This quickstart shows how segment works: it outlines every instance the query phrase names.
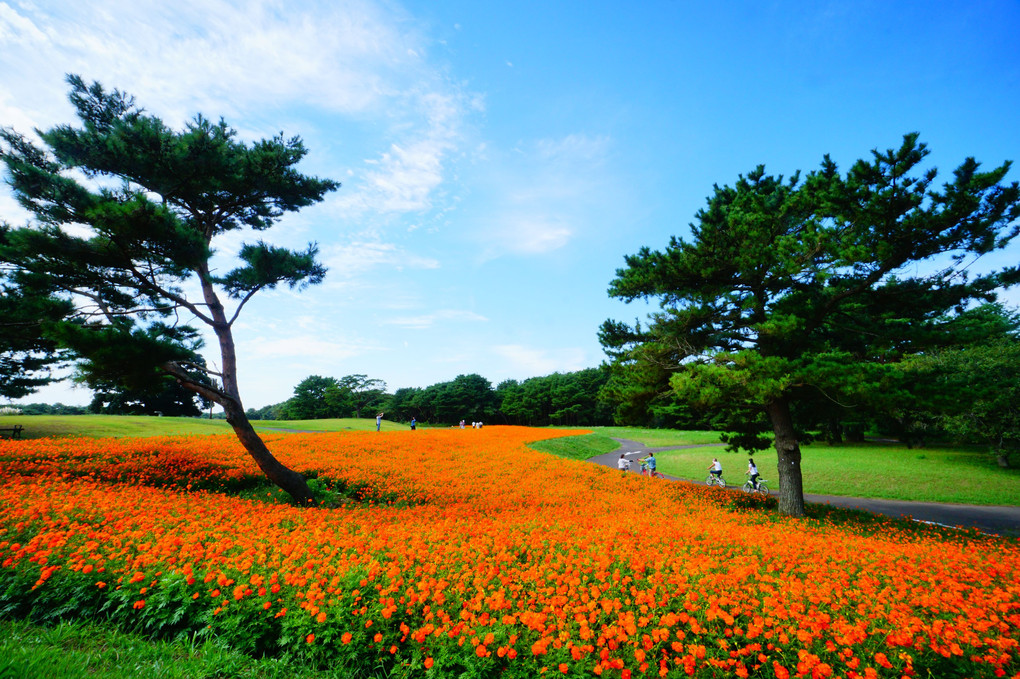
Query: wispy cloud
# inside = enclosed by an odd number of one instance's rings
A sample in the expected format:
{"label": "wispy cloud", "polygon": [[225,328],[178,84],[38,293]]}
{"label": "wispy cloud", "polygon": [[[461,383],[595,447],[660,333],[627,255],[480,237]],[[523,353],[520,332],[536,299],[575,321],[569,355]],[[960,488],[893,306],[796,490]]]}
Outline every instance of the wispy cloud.
{"label": "wispy cloud", "polygon": [[470,311],[445,309],[425,314],[396,317],[383,321],[384,324],[395,325],[410,329],[425,329],[440,323],[444,324],[470,322],[485,322],[490,320],[484,316]]}
{"label": "wispy cloud", "polygon": [[351,129],[360,129],[362,159],[352,158],[344,191],[330,200],[346,216],[363,217],[367,212],[400,213],[432,209],[449,161],[462,139],[466,116],[479,108],[479,97],[449,82],[443,68],[430,61],[429,42],[397,5],[358,0],[293,4],[277,0],[183,0],[172,3],[126,0],[91,3],[0,1],[0,69],[5,75],[0,87],[0,122],[26,131],[67,121],[71,112],[63,94],[66,71],[133,93],[141,104],[176,128],[200,112],[224,116],[247,139],[278,132],[280,123],[294,117],[303,137],[317,135],[327,142],[340,121]]}
{"label": "wispy cloud", "polygon": [[336,244],[323,246],[320,257],[329,270],[329,277],[341,279],[357,276],[377,267],[385,267],[392,270],[401,271],[405,269],[439,269],[440,263],[433,258],[425,257],[406,251],[394,244],[375,241],[362,241],[344,245]]}
{"label": "wispy cloud", "polygon": [[178,104],[188,108],[182,119],[190,118],[192,108],[222,110],[225,105],[244,110],[280,101],[301,101],[326,109],[351,114],[381,108],[382,102],[411,87],[415,80],[410,71],[426,69],[418,55],[425,51],[416,35],[377,4],[355,0],[341,4],[293,6],[278,1],[232,2],[221,0],[183,0],[173,3],[115,0],[102,3],[14,2],[0,5],[0,42],[17,49],[19,58],[29,60],[31,67],[5,70],[16,78],[33,74],[80,70],[85,77],[101,77],[163,106]]}
{"label": "wispy cloud", "polygon": [[519,144],[510,156],[500,159],[490,178],[501,190],[492,187],[494,208],[477,233],[477,238],[483,242],[483,259],[490,259],[507,254],[522,255],[535,255],[547,253],[563,247],[583,232],[589,216],[595,213],[604,199],[608,186],[606,167],[612,140],[605,137],[575,134],[556,139],[544,139],[526,144]]}
{"label": "wispy cloud", "polygon": [[546,350],[514,344],[493,346],[491,351],[506,361],[510,374],[518,376],[537,376],[549,374],[555,372],[572,372],[588,367],[587,357],[584,349],[574,348],[568,348],[557,350]]}
{"label": "wispy cloud", "polygon": [[239,343],[246,361],[266,359],[300,358],[302,363],[327,365],[340,360],[360,355],[374,349],[368,345],[328,341],[305,335],[296,335],[291,337],[269,338],[261,337]]}

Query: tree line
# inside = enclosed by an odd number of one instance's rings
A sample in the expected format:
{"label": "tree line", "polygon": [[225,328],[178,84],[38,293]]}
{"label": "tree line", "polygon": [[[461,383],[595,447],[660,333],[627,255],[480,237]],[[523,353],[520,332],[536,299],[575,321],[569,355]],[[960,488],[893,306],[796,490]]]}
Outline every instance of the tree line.
{"label": "tree line", "polygon": [[609,369],[604,366],[566,373],[559,373],[522,380],[505,380],[494,387],[489,380],[477,374],[460,375],[452,380],[423,387],[404,387],[387,394],[385,382],[360,374],[335,378],[312,375],[298,383],[291,398],[283,402],[247,411],[249,419],[292,420],[374,416],[378,412],[384,412],[387,420],[409,422],[413,419],[422,424],[453,425],[461,421],[530,426],[597,426],[614,424],[614,408],[604,397],[602,389],[609,381]]}

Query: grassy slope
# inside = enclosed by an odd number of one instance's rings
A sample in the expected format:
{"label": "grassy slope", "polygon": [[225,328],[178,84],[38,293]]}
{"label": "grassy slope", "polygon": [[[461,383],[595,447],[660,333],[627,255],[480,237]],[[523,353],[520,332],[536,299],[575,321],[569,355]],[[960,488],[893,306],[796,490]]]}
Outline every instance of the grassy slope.
{"label": "grassy slope", "polygon": [[[14,416],[0,416],[0,428],[8,428],[20,424],[24,427],[23,438],[62,437],[66,436],[109,437],[218,434],[231,433],[231,428],[225,420],[178,417],[125,416],[109,415],[84,415],[62,416],[36,415],[30,416],[18,415]],[[375,430],[375,418],[287,421],[252,421],[257,430],[340,431],[345,430]],[[385,431],[408,429],[406,425],[384,421],[382,427]]]}
{"label": "grassy slope", "polygon": [[[817,444],[803,447],[804,488],[806,493],[969,504],[1020,506],[1020,469],[1001,469],[983,451],[961,447],[938,446],[909,450],[903,445],[883,443],[832,446]],[[592,428],[593,433],[575,438],[532,444],[537,449],[575,459],[583,459],[615,450],[615,438],[639,441],[650,447],[695,445],[718,442],[718,435],[711,432],[693,432],[612,427]],[[721,446],[662,452],[658,456],[658,468],[668,475],[703,481],[713,457],[719,457],[728,483],[743,484],[749,455],[727,452]],[[763,477],[770,480],[774,489],[779,485],[775,451],[767,450],[756,453],[755,458]]]}

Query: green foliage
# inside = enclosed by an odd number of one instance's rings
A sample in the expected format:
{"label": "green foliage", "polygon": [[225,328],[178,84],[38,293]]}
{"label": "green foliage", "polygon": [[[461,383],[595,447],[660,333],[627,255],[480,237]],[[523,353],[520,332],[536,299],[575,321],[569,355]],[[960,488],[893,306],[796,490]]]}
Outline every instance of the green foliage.
{"label": "green foliage", "polygon": [[608,424],[612,421],[611,406],[602,398],[602,390],[610,377],[606,368],[590,368],[570,373],[555,373],[547,376],[530,378],[519,383],[515,380],[507,380],[497,385],[496,394],[499,404],[499,413],[506,423],[530,426],[558,425],[563,426],[595,426]]}
{"label": "green foliage", "polygon": [[147,414],[189,417],[196,417],[202,414],[201,406],[196,404],[197,394],[185,389],[169,377],[159,375],[153,384],[139,390],[127,390],[115,384],[93,388],[93,399],[89,406],[90,411],[96,413],[125,414]]}
{"label": "green foliage", "polygon": [[317,419],[340,416],[332,413],[330,408],[326,401],[327,389],[336,384],[335,379],[313,375],[301,381],[294,389],[294,394],[286,403],[284,411],[285,419]]}
{"label": "green foliage", "polygon": [[924,404],[927,412],[938,418],[941,426],[950,435],[960,440],[984,443],[1002,466],[1008,466],[1010,458],[1020,452],[1020,342],[1013,338],[1008,338],[992,343],[948,349],[921,356],[911,357],[903,366],[918,391],[925,395]]}
{"label": "green foliage", "polygon": [[195,634],[170,641],[154,641],[143,635],[127,633],[103,622],[69,622],[46,627],[26,621],[0,620],[0,678],[64,679],[68,677],[94,677],[98,679],[133,679],[140,677],[155,679],[301,679],[305,677],[345,677],[353,675],[330,670],[315,670],[282,659],[266,658],[255,659],[207,635]]}
{"label": "green foliage", "polygon": [[[42,282],[36,277],[9,272],[0,267],[0,397],[14,399],[26,396],[52,381],[49,369],[62,363],[67,358],[51,339],[45,337],[45,327],[71,313],[69,302],[52,298],[48,291],[39,287]],[[0,221],[0,246],[6,239],[7,227]]]}
{"label": "green foliage", "polygon": [[480,421],[492,421],[496,410],[496,403],[491,383],[482,376],[475,374],[458,375],[453,381],[436,385],[437,394],[435,400],[436,418],[439,422],[453,423],[463,420],[471,422]]}
{"label": "green foliage", "polygon": [[325,377],[314,375],[304,379],[294,388],[294,394],[289,400],[277,407],[273,413],[280,419],[310,419],[359,417],[368,416],[370,411],[378,412],[384,410],[389,399],[385,391],[386,385],[384,381],[369,378],[361,373],[340,378]]}

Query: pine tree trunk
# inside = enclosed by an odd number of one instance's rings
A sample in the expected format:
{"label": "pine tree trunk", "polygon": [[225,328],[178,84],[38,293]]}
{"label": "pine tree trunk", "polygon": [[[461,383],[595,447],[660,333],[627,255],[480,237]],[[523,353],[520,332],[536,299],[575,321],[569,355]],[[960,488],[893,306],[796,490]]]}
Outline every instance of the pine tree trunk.
{"label": "pine tree trunk", "polygon": [[[314,496],[302,475],[285,466],[275,458],[251,425],[244,410],[238,389],[236,352],[230,323],[226,319],[223,307],[213,288],[208,270],[204,267],[199,271],[205,301],[213,322],[210,324],[218,339],[222,363],[222,390],[202,389],[200,385],[183,381],[184,385],[211,399],[224,408],[227,421],[246,450],[270,481],[286,492],[299,504],[305,505],[314,502]],[[163,367],[180,379],[182,374],[168,367]]]}
{"label": "pine tree trunk", "polygon": [[781,513],[801,518],[805,513],[801,465],[801,452],[793,425],[788,402],[784,399],[770,402],[766,407],[766,411],[772,423],[775,435],[775,446],[778,457],[779,483],[779,509]]}
{"label": "pine tree trunk", "polygon": [[315,498],[303,476],[287,467],[278,461],[252,427],[239,402],[228,401],[220,404],[224,409],[227,421],[232,427],[237,437],[252,458],[269,479],[293,498],[296,503],[303,505],[313,504]]}

